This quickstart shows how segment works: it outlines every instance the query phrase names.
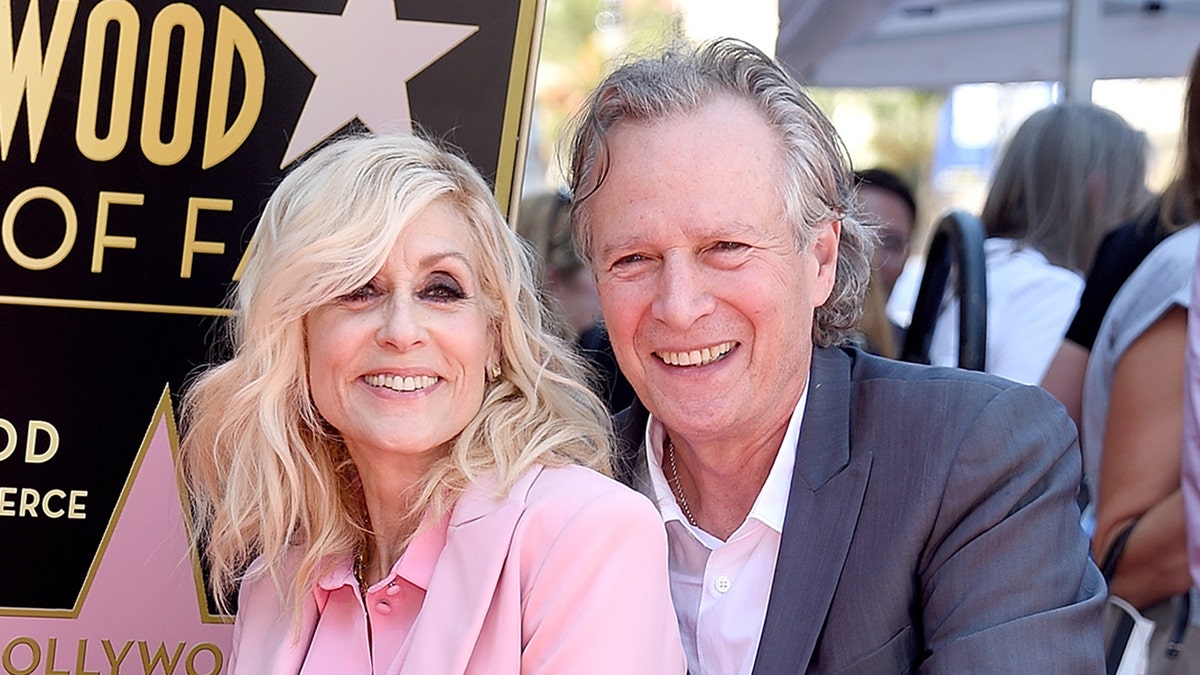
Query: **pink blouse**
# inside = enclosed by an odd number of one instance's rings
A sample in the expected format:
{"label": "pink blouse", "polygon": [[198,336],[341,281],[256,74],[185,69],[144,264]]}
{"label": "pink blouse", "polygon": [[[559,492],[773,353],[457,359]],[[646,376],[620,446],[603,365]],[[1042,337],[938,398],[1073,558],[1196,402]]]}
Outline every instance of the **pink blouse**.
{"label": "pink blouse", "polygon": [[471,485],[456,502],[447,521],[420,534],[386,579],[371,587],[364,606],[348,560],[318,583],[303,601],[299,614],[266,574],[251,574],[243,583],[227,672],[236,675],[294,675],[299,672],[398,675],[612,675],[682,675],[686,667],[668,587],[666,535],[655,506],[643,496],[588,469],[576,466],[550,468],[534,465],[500,498],[486,485]]}
{"label": "pink blouse", "polygon": [[328,603],[318,619],[302,669],[302,675],[342,672],[392,672],[402,664],[408,652],[413,626],[420,611],[438,559],[445,545],[449,519],[448,513],[439,522],[422,528],[393,566],[389,575],[367,589],[365,607],[354,572],[352,560],[345,560],[320,582],[319,586],[330,594]]}

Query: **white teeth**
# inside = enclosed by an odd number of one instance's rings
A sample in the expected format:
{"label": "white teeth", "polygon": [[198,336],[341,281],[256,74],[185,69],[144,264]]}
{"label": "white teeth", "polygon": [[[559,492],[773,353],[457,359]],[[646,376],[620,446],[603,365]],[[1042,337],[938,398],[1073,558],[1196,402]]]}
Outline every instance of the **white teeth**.
{"label": "white teeth", "polygon": [[438,382],[438,378],[423,375],[406,377],[377,374],[365,376],[365,380],[370,386],[386,388],[402,392],[412,392],[430,387]]}
{"label": "white teeth", "polygon": [[686,352],[656,352],[655,355],[664,362],[676,366],[702,366],[707,365],[719,359],[730,352],[736,343],[731,340],[717,345],[698,350],[693,350]]}

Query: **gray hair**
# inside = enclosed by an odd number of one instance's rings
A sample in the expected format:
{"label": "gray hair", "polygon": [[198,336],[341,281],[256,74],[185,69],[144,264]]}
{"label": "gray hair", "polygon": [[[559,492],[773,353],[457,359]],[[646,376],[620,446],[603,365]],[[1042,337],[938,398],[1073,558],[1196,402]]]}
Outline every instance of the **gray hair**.
{"label": "gray hair", "polygon": [[980,217],[988,236],[1015,239],[1041,253],[1053,264],[1086,273],[1105,234],[1133,217],[1149,198],[1145,182],[1148,142],[1143,134],[1133,129],[1116,113],[1090,103],[1056,104],[1032,114],[1018,129],[1009,142],[998,167]]}
{"label": "gray hair", "polygon": [[778,137],[786,168],[778,178],[777,187],[785,218],[794,225],[797,243],[805,248],[814,241],[816,225],[838,219],[842,222],[835,282],[829,299],[814,312],[813,340],[820,347],[848,342],[862,315],[863,298],[869,281],[874,232],[859,217],[849,156],[833,125],[780,65],[752,45],[733,39],[722,39],[698,46],[674,45],[655,57],[640,57],[616,69],[592,93],[584,110],[576,118],[573,138],[570,183],[575,199],[572,213],[580,253],[590,261],[592,253],[587,198],[603,184],[607,170],[606,133],[624,121],[655,122],[699,110],[717,97],[731,95],[752,103]]}

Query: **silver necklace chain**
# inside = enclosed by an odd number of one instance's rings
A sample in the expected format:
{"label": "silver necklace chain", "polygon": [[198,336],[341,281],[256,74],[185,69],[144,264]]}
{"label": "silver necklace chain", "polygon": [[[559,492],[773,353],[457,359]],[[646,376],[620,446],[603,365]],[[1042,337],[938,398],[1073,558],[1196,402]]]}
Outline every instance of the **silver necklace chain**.
{"label": "silver necklace chain", "polygon": [[671,489],[683,513],[690,524],[695,527],[699,527],[697,522],[692,513],[690,506],[681,486],[675,459],[674,445],[669,435],[666,439],[666,447],[668,462],[671,473]]}

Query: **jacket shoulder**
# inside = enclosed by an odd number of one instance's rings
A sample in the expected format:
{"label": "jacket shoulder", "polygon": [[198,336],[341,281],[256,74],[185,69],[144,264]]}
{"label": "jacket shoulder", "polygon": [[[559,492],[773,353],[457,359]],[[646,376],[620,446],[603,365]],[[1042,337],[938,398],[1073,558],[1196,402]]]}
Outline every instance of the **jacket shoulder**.
{"label": "jacket shoulder", "polygon": [[1018,387],[1034,388],[1006,378],[984,372],[967,370],[958,368],[935,366],[899,361],[878,356],[864,352],[856,348],[841,349],[851,360],[850,379],[855,382],[866,382],[874,380],[890,380],[898,382],[908,382],[943,383],[947,386],[962,386],[968,388],[976,388],[991,389],[997,392]]}
{"label": "jacket shoulder", "polygon": [[643,505],[653,508],[647,498],[613,479],[582,466],[569,465],[558,467],[544,467],[531,484],[525,498],[526,511],[547,508],[568,512],[575,512],[596,503],[603,503],[606,508],[619,508],[624,503],[636,509]]}

